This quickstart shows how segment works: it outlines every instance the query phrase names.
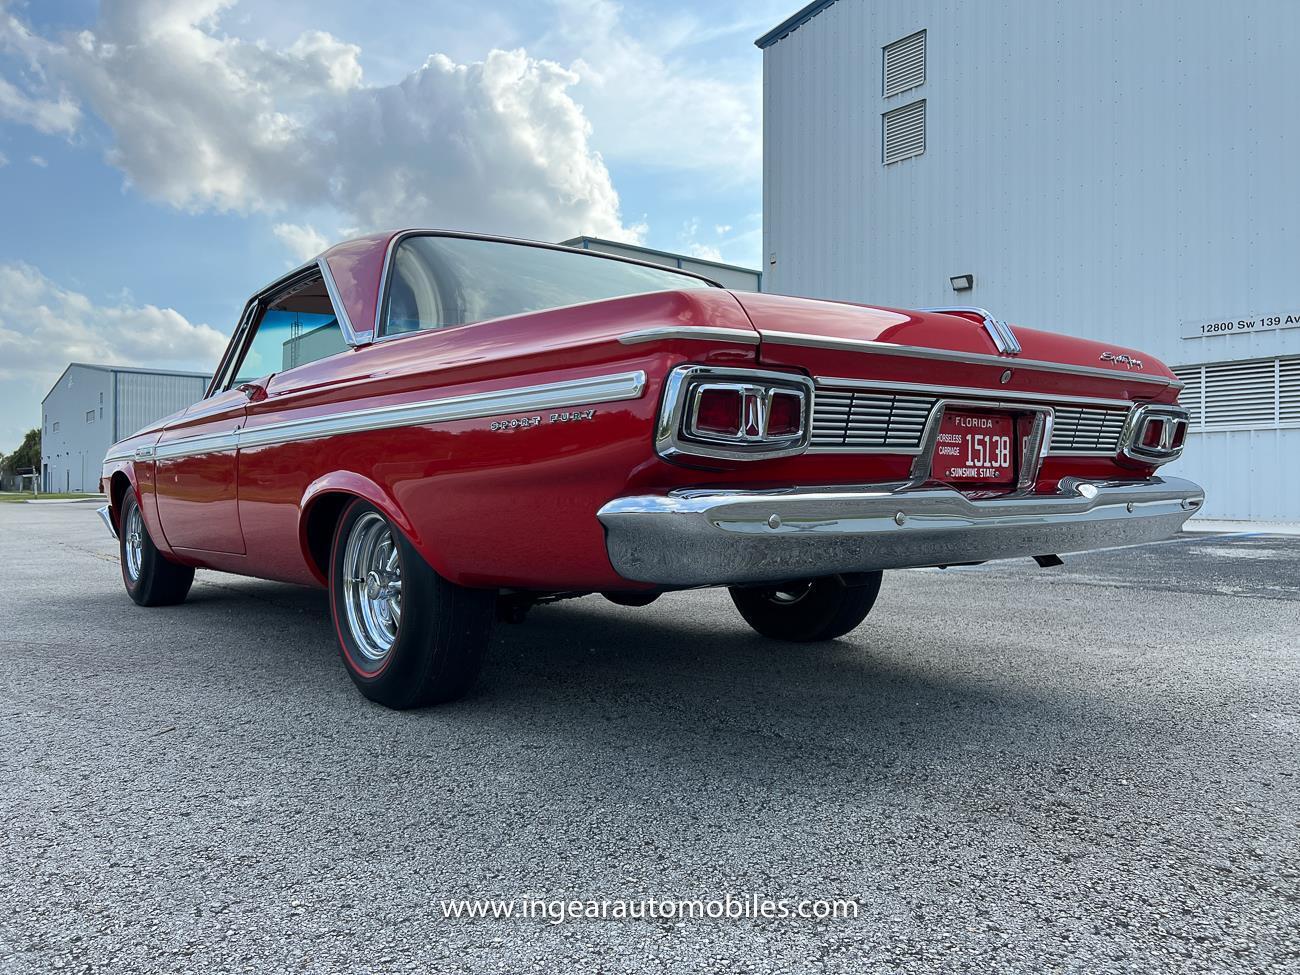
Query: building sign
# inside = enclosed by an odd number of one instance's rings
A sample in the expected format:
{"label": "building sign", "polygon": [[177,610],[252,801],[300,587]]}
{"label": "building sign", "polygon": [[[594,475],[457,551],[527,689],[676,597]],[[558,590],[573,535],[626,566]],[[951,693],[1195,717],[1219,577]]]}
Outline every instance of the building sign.
{"label": "building sign", "polygon": [[1223,336],[1256,334],[1290,328],[1300,328],[1300,311],[1274,313],[1237,319],[1225,319],[1210,321],[1184,322],[1182,326],[1182,338],[1193,339]]}

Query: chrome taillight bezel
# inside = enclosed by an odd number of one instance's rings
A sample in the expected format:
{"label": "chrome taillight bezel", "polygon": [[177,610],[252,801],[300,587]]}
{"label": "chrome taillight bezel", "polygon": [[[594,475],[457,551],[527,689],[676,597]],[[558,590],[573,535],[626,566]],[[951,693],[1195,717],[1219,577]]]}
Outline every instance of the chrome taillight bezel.
{"label": "chrome taillight bezel", "polygon": [[[1182,453],[1185,446],[1190,416],[1189,411],[1180,407],[1160,404],[1141,404],[1132,410],[1120,438],[1121,455],[1130,460],[1146,465],[1159,466],[1176,460]],[[1148,424],[1154,422],[1163,423],[1159,444],[1155,446],[1144,445],[1143,440]],[[1181,443],[1176,444],[1180,426],[1182,430]]]}
{"label": "chrome taillight bezel", "polygon": [[[681,456],[722,460],[762,460],[793,456],[805,452],[811,441],[811,418],[814,386],[811,379],[797,374],[764,370],[694,365],[683,365],[673,369],[667,376],[656,431],[656,452],[667,460]],[[697,394],[701,389],[734,389],[741,393],[742,420],[753,417],[756,433],[746,434],[744,421],[736,437],[696,428]],[[778,392],[799,396],[801,409],[801,424],[798,432],[788,435],[768,435],[767,426],[772,398]]]}

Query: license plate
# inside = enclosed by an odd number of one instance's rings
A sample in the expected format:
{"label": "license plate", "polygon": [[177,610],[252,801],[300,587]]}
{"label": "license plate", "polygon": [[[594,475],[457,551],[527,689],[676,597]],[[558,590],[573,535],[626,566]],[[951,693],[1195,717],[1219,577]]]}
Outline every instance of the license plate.
{"label": "license plate", "polygon": [[947,411],[942,420],[933,458],[932,476],[939,481],[997,484],[1010,484],[1014,476],[1015,419],[1012,415],[998,413]]}

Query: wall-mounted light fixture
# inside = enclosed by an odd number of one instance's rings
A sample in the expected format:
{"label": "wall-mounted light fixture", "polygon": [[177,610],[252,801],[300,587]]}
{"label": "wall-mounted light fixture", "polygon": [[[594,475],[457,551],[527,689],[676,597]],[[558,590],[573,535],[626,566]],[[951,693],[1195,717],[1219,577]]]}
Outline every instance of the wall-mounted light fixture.
{"label": "wall-mounted light fixture", "polygon": [[951,276],[950,281],[953,291],[967,291],[972,289],[974,285],[974,278],[973,274],[961,274],[963,275]]}

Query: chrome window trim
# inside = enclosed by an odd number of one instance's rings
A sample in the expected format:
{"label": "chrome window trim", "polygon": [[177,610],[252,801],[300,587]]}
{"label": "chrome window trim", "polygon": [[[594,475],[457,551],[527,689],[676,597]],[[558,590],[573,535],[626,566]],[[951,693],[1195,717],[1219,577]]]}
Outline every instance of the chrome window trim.
{"label": "chrome window trim", "polygon": [[[374,341],[382,341],[390,338],[439,330],[424,329],[387,335],[384,329],[384,319],[391,273],[396,250],[402,241],[419,236],[442,237],[519,245],[566,252],[613,260],[697,279],[717,288],[723,288],[720,283],[703,275],[679,268],[674,268],[599,251],[569,247],[564,245],[502,236],[443,230],[416,228],[397,232],[390,239],[385,251],[377,295],[374,324],[372,333]],[[501,316],[495,319],[485,319],[482,321],[493,321],[516,316]],[[479,322],[468,322],[461,325],[479,324]],[[538,309],[537,311],[550,311],[556,309]]]}
{"label": "chrome window trim", "polygon": [[709,341],[713,340],[730,341],[738,344],[757,345],[761,342],[761,336],[755,331],[714,326],[653,326],[624,333],[617,337],[620,344],[631,345],[655,341],[682,340]]}
{"label": "chrome window trim", "polygon": [[[680,458],[702,458],[732,461],[764,460],[792,456],[806,452],[811,439],[812,401],[814,390],[812,380],[799,374],[740,367],[718,367],[687,364],[675,367],[667,376],[655,430],[655,448],[658,455],[669,460]],[[782,385],[803,395],[803,426],[799,435],[783,446],[766,449],[747,449],[739,442],[725,448],[682,438],[686,393],[701,380],[746,384],[756,382]]]}
{"label": "chrome window trim", "polygon": [[280,421],[262,426],[180,439],[155,447],[156,460],[222,451],[274,445],[344,434],[426,425],[512,413],[545,410],[638,399],[645,393],[647,374],[641,370],[529,386],[347,411],[325,416]]}
{"label": "chrome window trim", "polygon": [[218,387],[223,384],[227,368],[236,350],[242,348],[244,333],[253,311],[257,306],[257,298],[247,299],[240,317],[214,372],[211,380],[205,392],[203,399],[211,398],[218,391]]}
{"label": "chrome window trim", "polygon": [[[256,293],[250,298],[204,397],[209,398],[217,393],[226,391],[245,355],[268,304],[302,278],[319,273],[326,286],[327,295],[346,341],[350,333],[355,336],[350,320],[344,325],[347,314],[333,282],[333,276],[322,256],[300,265]],[[349,341],[350,347],[357,347]]]}
{"label": "chrome window trim", "polygon": [[1039,360],[1013,359],[1001,356],[908,346],[863,339],[839,338],[781,331],[762,331],[761,340],[775,344],[854,352],[872,353],[1007,368],[1013,368],[1154,384],[1165,388],[1182,389],[1184,385],[1179,381],[1165,377],[1142,375],[1129,371],[1109,370],[1085,366],[1077,366]]}
{"label": "chrome window trim", "polygon": [[984,328],[1000,354],[1008,356],[1017,356],[1023,351],[1010,325],[982,307],[968,306],[946,306],[919,309],[923,311],[947,314],[976,314],[981,316]]}
{"label": "chrome window trim", "polygon": [[343,332],[346,343],[353,349],[373,342],[373,332],[359,332],[353,325],[326,258],[323,255],[317,258],[316,263],[321,272],[329,300],[333,308],[337,320]]}

